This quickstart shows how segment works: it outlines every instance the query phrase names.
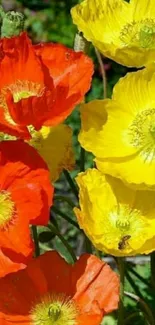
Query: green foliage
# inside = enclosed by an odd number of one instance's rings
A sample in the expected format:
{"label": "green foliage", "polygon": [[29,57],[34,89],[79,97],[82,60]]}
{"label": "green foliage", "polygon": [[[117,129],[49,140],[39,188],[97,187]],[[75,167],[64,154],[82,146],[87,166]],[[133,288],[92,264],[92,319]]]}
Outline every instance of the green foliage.
{"label": "green foliage", "polygon": [[[72,23],[70,12],[71,7],[75,4],[75,1],[50,1],[52,2],[39,1],[39,5],[37,1],[26,1],[27,6],[24,10],[24,12],[26,19],[25,25],[28,31],[33,38],[35,42],[44,41],[60,42],[68,46],[72,47],[73,45],[74,36],[76,31],[76,27]],[[25,1],[20,1],[23,3]],[[42,8],[44,10],[39,10]]]}

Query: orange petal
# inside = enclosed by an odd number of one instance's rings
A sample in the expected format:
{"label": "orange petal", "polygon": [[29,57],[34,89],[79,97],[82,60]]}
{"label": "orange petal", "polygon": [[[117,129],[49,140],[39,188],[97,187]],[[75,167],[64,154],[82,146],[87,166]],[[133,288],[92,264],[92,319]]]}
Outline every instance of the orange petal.
{"label": "orange petal", "polygon": [[119,279],[115,272],[111,270],[108,264],[100,260],[96,257],[92,255],[84,254],[76,264],[73,273],[74,277],[73,278],[73,283],[76,283],[74,298],[77,302],[81,309],[81,313],[83,314],[87,312],[91,315],[96,313],[99,317],[99,310],[101,316],[114,310],[118,308],[119,296]]}

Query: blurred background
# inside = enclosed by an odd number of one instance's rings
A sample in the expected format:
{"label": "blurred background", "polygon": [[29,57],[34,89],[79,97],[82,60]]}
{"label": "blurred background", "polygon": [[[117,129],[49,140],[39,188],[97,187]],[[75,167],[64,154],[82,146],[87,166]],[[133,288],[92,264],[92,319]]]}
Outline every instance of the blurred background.
{"label": "blurred background", "polygon": [[[79,0],[2,0],[1,3],[6,11],[11,10],[21,11],[25,16],[25,26],[29,35],[34,43],[43,42],[56,42],[61,43],[69,47],[73,48],[75,35],[77,31],[76,26],[73,25],[70,14],[70,10]],[[91,252],[96,253],[95,249],[91,245],[82,232],[80,232],[77,228],[66,221],[66,216],[76,222],[71,206],[66,202],[61,203],[59,199],[55,199],[54,203],[54,207],[51,211],[51,220],[58,228],[63,236],[73,248],[77,256],[83,253],[86,249]],[[141,256],[136,258],[130,259],[129,267],[127,272],[126,289],[127,290],[135,293],[147,302],[149,306],[155,306],[155,296],[152,291],[150,279],[150,269],[149,258]],[[51,247],[56,249],[70,262],[70,256],[67,251],[61,240],[52,233],[48,233],[46,228],[40,227],[39,232],[40,247],[42,251],[50,249]],[[69,118],[65,121],[73,130],[73,143],[76,159],[76,170],[70,173],[73,178],[80,170],[80,158],[81,150],[77,138],[80,127],[80,119],[79,112],[77,107]],[[127,68],[119,65],[109,59],[102,57],[107,78],[108,84],[107,94],[110,98],[112,89],[118,79],[126,74]],[[91,46],[89,52],[95,64],[95,71],[92,86],[86,97],[86,101],[98,98],[103,98],[103,87],[101,71],[93,46]],[[57,198],[62,195],[67,197],[67,199],[76,205],[77,203],[76,199],[72,193],[63,173],[59,180],[55,184]],[[137,325],[149,324],[144,318],[139,309],[139,304],[132,301],[126,298],[127,313],[135,313],[134,324]],[[93,166],[93,158],[91,154],[85,152],[85,168]],[[115,314],[105,318],[103,325],[112,325],[116,324]],[[115,261],[111,258],[104,256],[111,264],[115,269]],[[130,319],[124,324],[132,324],[132,319]],[[98,253],[101,258],[105,254]]]}

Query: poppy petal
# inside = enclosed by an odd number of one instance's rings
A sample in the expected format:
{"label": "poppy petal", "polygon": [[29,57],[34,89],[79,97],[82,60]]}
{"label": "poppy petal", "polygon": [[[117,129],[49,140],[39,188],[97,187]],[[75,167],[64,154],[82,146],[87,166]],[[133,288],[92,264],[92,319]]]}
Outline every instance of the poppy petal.
{"label": "poppy petal", "polygon": [[38,45],[34,46],[35,51],[38,56],[40,56],[44,64],[47,66],[56,86],[61,85],[66,85],[66,77],[68,78],[67,82],[69,89],[68,97],[78,92],[79,96],[78,102],[80,102],[85,93],[89,90],[90,86],[91,78],[93,73],[93,69],[94,69],[92,60],[86,55],[82,52],[75,52],[74,50],[70,49],[65,46],[61,44],[48,43],[44,44],[43,43]]}
{"label": "poppy petal", "polygon": [[[95,310],[97,310],[97,314],[99,313],[98,311],[100,308],[100,312],[108,313],[118,308],[119,296],[119,279],[118,277],[105,262],[102,261],[92,255],[84,254],[76,264],[73,273],[73,283],[76,283],[76,291],[74,295],[74,298],[78,303],[81,309],[81,313],[85,313],[94,314],[94,303],[98,302],[98,306],[95,305]],[[84,269],[84,272],[81,272],[81,277],[79,272]]]}

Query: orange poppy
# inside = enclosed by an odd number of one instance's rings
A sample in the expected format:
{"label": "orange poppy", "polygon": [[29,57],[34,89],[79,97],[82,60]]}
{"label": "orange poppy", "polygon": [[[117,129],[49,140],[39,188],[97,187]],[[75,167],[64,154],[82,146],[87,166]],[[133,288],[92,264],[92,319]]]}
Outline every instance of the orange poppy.
{"label": "orange poppy", "polygon": [[53,251],[44,254],[31,262],[25,270],[12,274],[8,275],[4,278],[0,279],[0,324],[11,325],[17,325],[21,324],[28,325],[47,325],[51,324],[80,325],[99,325],[104,315],[118,308],[119,292],[119,278],[110,268],[107,264],[93,255],[85,254],[76,262],[74,266],[67,264],[65,260],[59,256],[57,252]]}
{"label": "orange poppy", "polygon": [[64,120],[71,112],[76,105],[81,102],[85,94],[89,90],[93,71],[93,64],[90,58],[81,52],[77,53],[69,49],[62,45],[46,44],[42,44],[37,46],[33,46],[25,31],[20,36],[9,39],[5,38],[0,41],[1,58],[0,59],[0,72],[1,76],[0,83],[0,131],[27,139],[31,137],[29,131],[29,127],[33,127],[35,130],[39,130],[43,125],[48,126],[52,126],[57,124]]}
{"label": "orange poppy", "polygon": [[32,257],[33,249],[33,244],[31,239],[29,226],[30,224],[37,225],[47,224],[49,217],[49,210],[52,202],[53,190],[49,181],[49,172],[46,165],[34,148],[25,143],[21,140],[15,141],[5,141],[0,143],[0,277],[23,268],[24,268],[28,261]]}

